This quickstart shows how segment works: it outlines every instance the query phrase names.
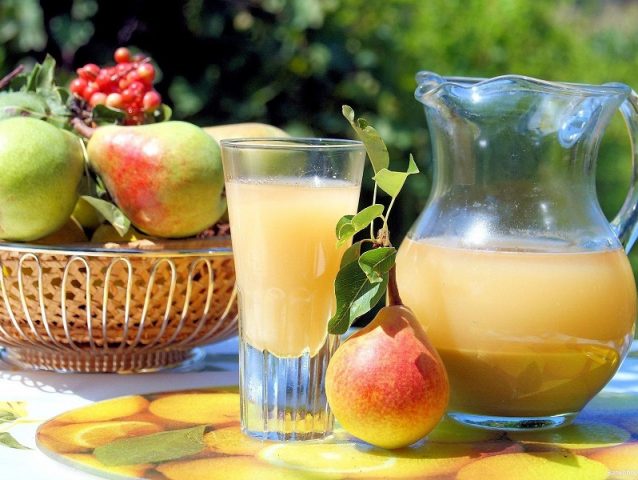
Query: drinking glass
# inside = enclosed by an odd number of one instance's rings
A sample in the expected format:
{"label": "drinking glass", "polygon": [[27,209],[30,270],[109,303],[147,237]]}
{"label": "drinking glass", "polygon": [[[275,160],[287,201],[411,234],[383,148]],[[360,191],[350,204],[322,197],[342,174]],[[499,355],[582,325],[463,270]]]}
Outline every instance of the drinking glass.
{"label": "drinking glass", "polygon": [[285,138],[265,139],[228,139],[221,142],[239,302],[241,429],[247,435],[270,440],[305,440],[325,437],[331,432],[333,421],[325,396],[324,377],[328,362],[338,343],[338,337],[327,333],[328,321],[335,311],[334,282],[345,246],[337,248],[335,229],[337,222],[343,215],[356,213],[365,158],[365,150],[361,142],[335,139]]}

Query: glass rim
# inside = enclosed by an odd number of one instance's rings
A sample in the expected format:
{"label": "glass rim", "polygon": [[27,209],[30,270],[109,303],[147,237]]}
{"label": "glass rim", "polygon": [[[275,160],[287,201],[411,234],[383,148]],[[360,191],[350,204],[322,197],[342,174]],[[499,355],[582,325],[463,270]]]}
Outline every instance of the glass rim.
{"label": "glass rim", "polygon": [[225,148],[264,150],[295,150],[299,151],[316,150],[320,151],[327,150],[358,151],[365,151],[364,143],[358,140],[316,137],[243,137],[245,138],[224,139],[220,141],[220,147]]}

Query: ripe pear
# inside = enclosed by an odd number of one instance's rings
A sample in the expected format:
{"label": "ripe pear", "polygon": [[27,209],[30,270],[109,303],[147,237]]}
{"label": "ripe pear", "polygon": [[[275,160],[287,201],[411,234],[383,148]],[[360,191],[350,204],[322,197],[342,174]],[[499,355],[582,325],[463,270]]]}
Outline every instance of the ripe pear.
{"label": "ripe pear", "polygon": [[449,384],[445,368],[438,354],[427,338],[425,332],[410,309],[402,305],[393,305],[382,308],[372,322],[349,338],[339,347],[330,361],[326,374],[326,396],[334,416],[349,433],[369,443],[384,448],[398,448],[409,445],[426,436],[437,424],[444,414],[449,400]]}
{"label": "ripe pear", "polygon": [[284,130],[269,124],[253,122],[240,123],[204,127],[204,130],[218,142],[224,139],[232,139],[246,137],[287,137],[288,135]]}
{"label": "ripe pear", "polygon": [[26,117],[12,117],[0,121],[0,238],[11,241],[32,241],[54,232],[68,221],[78,197],[78,187],[84,168],[84,160],[79,138],[72,134],[42,120]]}
{"label": "ripe pear", "polygon": [[98,197],[97,188],[96,183],[86,175],[83,175],[79,187],[80,198],[77,201],[71,216],[83,227],[88,230],[94,230],[105,220],[102,214],[95,209],[86,199],[82,198],[83,195],[95,197]]}
{"label": "ripe pear", "polygon": [[106,223],[99,226],[92,235],[90,241],[94,243],[129,242],[135,242],[144,239],[148,239],[148,237],[132,228],[123,236],[119,234],[117,230],[111,225]]}
{"label": "ripe pear", "polygon": [[36,240],[32,243],[43,245],[64,245],[76,243],[80,243],[88,241],[87,237],[82,227],[78,221],[71,216],[61,228],[50,234]]}
{"label": "ripe pear", "polygon": [[104,220],[104,217],[84,199],[81,196],[77,201],[71,216],[83,227],[92,230],[100,226]]}
{"label": "ripe pear", "polygon": [[177,238],[195,235],[215,223],[226,209],[222,194],[224,180],[219,148],[215,140],[202,129],[190,123],[178,121],[170,121],[153,124],[136,126],[106,126],[98,128],[90,139],[87,147],[90,165],[102,179],[109,193],[117,205],[140,231],[153,236],[168,238]]}

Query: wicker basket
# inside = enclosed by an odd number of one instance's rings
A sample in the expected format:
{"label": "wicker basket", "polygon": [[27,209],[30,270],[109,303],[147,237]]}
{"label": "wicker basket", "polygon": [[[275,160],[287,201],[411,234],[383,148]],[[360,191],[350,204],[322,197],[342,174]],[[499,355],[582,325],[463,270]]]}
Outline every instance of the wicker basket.
{"label": "wicker basket", "polygon": [[229,236],[202,240],[172,241],[143,248],[131,248],[127,245],[107,245],[83,244],[64,247],[45,247],[17,244],[0,244],[0,262],[2,269],[0,280],[0,345],[5,346],[7,359],[21,366],[61,371],[96,372],[129,372],[146,371],[176,365],[189,358],[194,347],[226,338],[237,332],[237,309],[234,286],[235,275]]}

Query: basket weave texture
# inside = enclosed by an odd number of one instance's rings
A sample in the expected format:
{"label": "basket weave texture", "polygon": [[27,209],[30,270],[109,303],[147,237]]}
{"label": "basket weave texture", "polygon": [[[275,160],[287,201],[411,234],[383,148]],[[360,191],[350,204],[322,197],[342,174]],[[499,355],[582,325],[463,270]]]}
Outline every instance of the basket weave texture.
{"label": "basket weave texture", "polygon": [[0,344],[7,347],[10,358],[23,365],[58,370],[87,371],[127,371],[150,370],[177,363],[188,356],[193,347],[220,340],[236,334],[237,328],[237,308],[234,291],[235,275],[229,236],[214,239],[191,241],[171,241],[148,250],[112,249],[97,252],[94,245],[84,249],[20,249],[0,247],[2,274],[0,282]]}

